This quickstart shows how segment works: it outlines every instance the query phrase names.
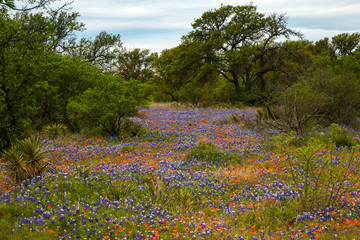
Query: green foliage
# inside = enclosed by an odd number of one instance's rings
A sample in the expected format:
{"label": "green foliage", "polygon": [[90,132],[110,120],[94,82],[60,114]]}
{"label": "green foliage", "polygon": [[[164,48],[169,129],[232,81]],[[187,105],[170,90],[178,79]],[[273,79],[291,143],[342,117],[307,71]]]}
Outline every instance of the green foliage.
{"label": "green foliage", "polygon": [[161,98],[168,97],[172,101],[178,101],[196,104],[208,102],[212,100],[212,96],[208,92],[218,77],[216,70],[208,61],[202,59],[201,57],[206,48],[198,44],[190,42],[185,42],[176,48],[164,50],[154,63],[156,69],[156,73],[151,81],[154,85],[157,92],[157,97],[163,97]]}
{"label": "green foliage", "polygon": [[331,42],[338,55],[343,56],[349,55],[353,53],[356,49],[356,48],[360,46],[360,33],[356,32],[356,33],[349,34],[351,33],[345,33],[339,34],[333,37]]}
{"label": "green foliage", "polygon": [[61,122],[66,124],[72,130],[76,130],[76,125],[71,124],[68,117],[67,109],[67,105],[70,100],[76,98],[89,88],[94,87],[97,81],[104,80],[104,76],[98,68],[94,66],[90,66],[86,61],[59,55],[55,53],[51,53],[44,57],[44,61],[39,62],[36,73],[40,79],[46,79],[46,81],[40,81],[36,86],[37,91],[36,98],[38,109],[31,119],[37,129],[40,129],[44,126],[56,122]]}
{"label": "green foliage", "polygon": [[360,90],[360,63],[352,56],[343,56],[338,59],[332,59],[329,57],[320,57],[316,59],[314,67],[309,70],[309,75],[300,79],[299,81],[283,91],[275,97],[276,106],[268,109],[270,118],[274,120],[273,125],[282,130],[294,130],[299,134],[303,133],[303,129],[311,127],[311,125],[319,123],[330,125],[332,123],[350,125],[356,122],[360,108],[360,95],[358,94]]}
{"label": "green foliage", "polygon": [[220,77],[216,82],[214,88],[213,87],[214,98],[217,103],[225,103],[234,102],[237,100],[238,100],[236,96],[237,96],[236,92],[234,88],[233,84],[232,84],[228,82],[222,77]]}
{"label": "green foliage", "polygon": [[335,55],[335,51],[328,37],[324,37],[326,38],[319,40],[316,42],[315,43],[313,49],[314,54],[318,56],[325,56],[327,57],[334,58],[336,54]]}
{"label": "green foliage", "polygon": [[268,124],[269,124],[283,131],[294,131],[300,135],[304,132],[304,129],[310,127],[314,120],[321,115],[325,108],[330,102],[330,97],[323,93],[315,91],[314,90],[310,81],[302,81],[290,87],[280,94],[278,95],[277,99],[278,105],[272,108],[268,107],[267,112],[269,119]]}
{"label": "green foliage", "polygon": [[195,147],[186,155],[186,159],[190,161],[190,160],[195,159],[204,161],[208,164],[212,166],[227,166],[233,164],[242,164],[242,160],[239,155],[238,157],[237,155],[224,152],[220,151],[215,145],[210,142],[206,142],[200,141],[201,142],[197,142]]}
{"label": "green foliage", "polygon": [[11,180],[18,184],[24,180],[32,177],[45,174],[49,167],[50,163],[46,161],[48,155],[44,149],[45,143],[38,138],[32,137],[18,141],[9,148],[3,151],[2,155],[6,164],[6,171]]}
{"label": "green foliage", "polygon": [[[347,194],[355,189],[359,179],[358,177],[352,174],[359,170],[360,162],[354,158],[354,154],[343,153],[342,155],[338,156],[331,154],[328,156],[321,157],[319,151],[322,147],[321,145],[317,145],[316,142],[312,142],[306,146],[298,149],[293,156],[288,156],[287,161],[287,168],[290,173],[292,181],[296,188],[299,189],[300,212],[311,212],[314,208],[319,209],[324,209],[331,206],[334,207],[340,205],[340,199]],[[338,168],[339,165],[343,167]]]}
{"label": "green foliage", "polygon": [[128,186],[124,184],[125,185],[121,186],[109,185],[107,189],[106,190],[108,195],[114,198],[114,199],[118,200],[130,195],[132,193],[134,193],[137,189],[137,185],[133,184],[129,185]]}
{"label": "green foliage", "polygon": [[172,191],[170,182],[161,180],[159,177],[156,181],[151,181],[145,184],[144,193],[143,191],[144,197],[148,198],[152,203],[157,205],[160,204],[169,204],[171,200],[169,196]]}
{"label": "green foliage", "polygon": [[0,3],[1,10],[4,11],[8,8],[13,9],[15,8],[14,0],[1,0]]}
{"label": "green foliage", "polygon": [[83,38],[78,42],[76,42],[76,39],[71,39],[65,46],[64,51],[70,55],[70,56],[80,58],[86,61],[92,65],[99,67],[102,71],[109,72],[113,72],[113,68],[119,53],[120,53],[122,47],[122,43],[120,39],[120,35],[116,35],[105,32],[107,31],[102,31],[96,36],[94,40],[90,39]]}
{"label": "green foliage", "polygon": [[315,91],[320,92],[327,95],[331,100],[324,112],[324,117],[327,122],[350,125],[356,120],[357,115],[360,110],[360,97],[358,93],[360,90],[360,63],[352,56],[344,56],[340,58],[332,61],[323,61],[319,64],[319,68],[314,71],[312,75],[312,79],[309,83]]}
{"label": "green foliage", "polygon": [[193,193],[189,188],[183,187],[176,187],[174,191],[174,194],[173,201],[175,201],[178,205],[176,210],[189,211],[195,208],[198,204],[200,202],[203,200],[201,197]]}
{"label": "green foliage", "polygon": [[356,145],[356,143],[352,137],[347,134],[343,132],[341,133],[339,133],[333,136],[333,142],[334,142],[336,147],[338,148],[345,147],[350,148]]}
{"label": "green foliage", "polygon": [[78,124],[81,129],[87,128],[94,129],[100,134],[116,135],[120,134],[125,118],[137,115],[138,111],[137,107],[145,102],[142,92],[140,82],[132,79],[128,82],[121,82],[117,79],[109,76],[102,81],[99,81],[95,87],[87,90],[79,97],[69,102],[68,109],[70,117],[74,124]]}
{"label": "green foliage", "polygon": [[191,82],[186,84],[182,87],[178,93],[179,100],[180,102],[189,103],[193,105],[194,106],[200,106],[207,107],[213,104],[214,103],[214,99],[211,93],[212,89],[212,87],[210,83],[208,83],[203,86],[202,86],[195,82]]}
{"label": "green foliage", "polygon": [[[59,111],[58,104],[53,103],[63,102],[68,100],[59,99],[57,94],[58,86],[55,82],[59,80],[66,82],[65,78],[59,77],[63,72],[58,68],[61,57],[52,50],[59,50],[59,46],[75,31],[81,30],[83,25],[77,22],[78,13],[69,13],[61,9],[53,10],[49,7],[47,12],[41,12],[40,7],[46,7],[52,1],[48,0],[41,1],[25,1],[28,3],[26,11],[21,11],[15,10],[10,14],[5,11],[0,13],[0,25],[5,27],[0,28],[0,129],[0,149],[4,148],[10,145],[11,140],[22,139],[29,136],[32,132],[33,128],[41,129],[44,124],[50,123],[47,117],[57,118],[64,117],[63,112]],[[4,4],[8,6],[13,1],[5,1]]]}
{"label": "green foliage", "polygon": [[258,12],[255,6],[250,5],[238,6],[222,5],[220,8],[208,11],[202,14],[201,18],[196,19],[192,25],[194,29],[184,39],[189,42],[194,42],[204,49],[202,59],[206,59],[227,81],[232,83],[237,93],[240,92],[241,79],[247,91],[252,90],[254,84],[259,81],[264,82],[265,80],[264,75],[269,72],[283,71],[283,64],[282,59],[277,57],[282,47],[274,43],[275,39],[280,37],[301,36],[299,33],[286,27],[287,24],[285,16],[281,14],[274,14],[268,15]]}
{"label": "green foliage", "polygon": [[7,149],[3,151],[2,156],[5,163],[7,163],[5,170],[7,175],[11,178],[10,179],[16,183],[19,183],[29,177],[27,162],[25,161],[23,152],[21,151],[17,145],[13,145]]}
{"label": "green foliage", "polygon": [[128,138],[146,134],[146,130],[139,124],[135,123],[132,121],[128,119],[125,119],[120,127],[119,133],[118,133],[121,137]]}
{"label": "green foliage", "polygon": [[122,78],[128,81],[131,79],[135,79],[143,83],[147,82],[153,77],[154,73],[152,67],[154,61],[156,60],[157,56],[156,54],[150,54],[150,50],[146,49],[142,50],[138,48],[133,49],[135,50],[125,50],[120,53],[118,59],[118,64],[117,62],[118,67],[117,72]]}
{"label": "green foliage", "polygon": [[53,124],[45,126],[45,135],[51,139],[55,139],[66,134],[68,129],[67,129],[66,125],[58,123],[54,123],[56,124]]}
{"label": "green foliage", "polygon": [[144,189],[142,192],[143,197],[147,198],[152,204],[156,205],[160,205],[162,204],[171,208],[177,211],[182,211],[186,212],[195,209],[203,199],[196,194],[185,186],[180,185],[180,186],[174,184],[168,181],[158,178],[157,181],[153,181],[149,182],[144,185]]}
{"label": "green foliage", "polygon": [[323,134],[322,138],[323,142],[325,142],[327,146],[332,147],[340,148],[343,147],[351,148],[357,145],[358,143],[351,134],[347,132],[336,124],[331,124],[326,134]]}

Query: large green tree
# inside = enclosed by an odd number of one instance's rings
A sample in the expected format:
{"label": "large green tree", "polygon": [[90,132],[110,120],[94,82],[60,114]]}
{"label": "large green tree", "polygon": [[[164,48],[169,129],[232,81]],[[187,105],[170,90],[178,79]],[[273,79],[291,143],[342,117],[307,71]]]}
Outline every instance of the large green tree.
{"label": "large green tree", "polygon": [[258,12],[256,7],[251,4],[250,5],[236,6],[223,5],[218,9],[211,10],[206,12],[192,24],[193,30],[188,35],[184,37],[184,41],[195,42],[202,45],[206,50],[202,58],[211,60],[218,70],[221,75],[234,85],[234,86],[240,94],[242,83],[247,91],[251,91],[254,85],[258,81],[264,81],[264,75],[270,72],[279,71],[283,71],[284,62],[279,55],[279,49],[283,49],[281,45],[273,42],[280,37],[289,38],[293,36],[302,38],[301,34],[287,27],[287,23],[285,15],[281,14],[266,14]]}
{"label": "large green tree", "polygon": [[156,54],[151,54],[149,49],[142,49],[136,48],[132,50],[123,50],[119,55],[117,65],[117,74],[118,74],[128,81],[132,78],[138,80],[143,83],[147,82],[154,76],[153,64],[156,58]]}
{"label": "large green tree", "polygon": [[[70,27],[70,24],[77,19],[71,18],[68,23],[58,21],[45,12],[40,11],[39,7],[43,7],[53,1],[28,1],[29,5],[21,6],[19,10],[8,1],[2,1],[2,10],[0,16],[0,148],[9,145],[12,139],[21,138],[25,137],[29,132],[33,116],[42,111],[38,102],[39,96],[46,92],[53,92],[53,87],[48,83],[51,78],[42,67],[43,63],[52,55],[54,36],[58,36],[56,29],[60,26],[65,28]],[[61,38],[57,38],[56,42],[60,42],[66,39],[67,34],[63,34]],[[69,35],[74,29],[68,31]],[[12,10],[8,10],[11,6]]]}
{"label": "large green tree", "polygon": [[62,46],[66,53],[74,57],[78,57],[82,59],[86,60],[92,65],[98,66],[100,68],[104,71],[115,71],[114,67],[119,54],[122,48],[122,44],[119,33],[118,35],[107,33],[106,31],[102,31],[94,39],[88,38],[83,38],[78,41],[74,38],[70,39],[67,43]]}
{"label": "large green tree", "polygon": [[331,42],[336,53],[340,56],[344,56],[353,54],[355,51],[359,51],[360,49],[360,32],[349,34],[351,33],[345,33],[339,34],[333,37]]}
{"label": "large green tree", "polygon": [[[214,81],[218,78],[218,74],[209,60],[201,58],[205,55],[199,53],[204,53],[206,50],[203,45],[191,42],[185,42],[174,48],[164,50],[155,62],[156,69],[156,73],[152,81],[158,91],[170,97],[170,100],[175,101],[180,101],[189,96],[198,90],[197,88],[202,88],[207,84]],[[185,96],[187,91],[189,95]],[[187,90],[184,89],[185,85]]]}

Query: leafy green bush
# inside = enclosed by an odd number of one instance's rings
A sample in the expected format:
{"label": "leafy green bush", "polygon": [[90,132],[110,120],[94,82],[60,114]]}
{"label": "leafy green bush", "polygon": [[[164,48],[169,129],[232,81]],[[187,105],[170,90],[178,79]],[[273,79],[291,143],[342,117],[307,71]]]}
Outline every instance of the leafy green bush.
{"label": "leafy green bush", "polygon": [[120,137],[133,137],[146,134],[146,131],[141,125],[134,122],[129,119],[125,119],[123,123],[120,127],[119,134]]}
{"label": "leafy green bush", "polygon": [[[324,124],[329,125],[333,123],[349,125],[356,123],[360,109],[360,97],[359,93],[360,89],[360,64],[353,56],[343,56],[340,58],[332,61],[321,58],[317,59],[313,68],[310,69],[307,76],[301,77],[299,81],[278,94],[274,97],[275,102],[269,110],[269,116],[272,121],[269,123],[283,131],[295,130],[300,136],[306,129],[316,124]],[[340,136],[344,141],[346,135]]]}
{"label": "leafy green bush", "polygon": [[305,79],[304,80],[288,88],[283,92],[279,94],[277,99],[278,105],[272,109],[268,108],[269,115],[272,125],[282,131],[295,131],[298,135],[302,135],[308,127],[309,128],[313,123],[314,119],[320,117],[332,99],[325,94],[319,91],[315,91],[312,86],[312,82]]}
{"label": "leafy green bush", "polygon": [[106,135],[116,135],[120,134],[126,118],[138,115],[138,106],[144,104],[145,100],[143,96],[140,82],[132,79],[128,82],[121,82],[117,78],[109,77],[104,81],[100,81],[97,86],[86,91],[78,99],[71,101],[68,105],[68,110],[70,117],[73,122],[78,124],[80,129],[91,129],[99,134]]}
{"label": "leafy green bush", "polygon": [[189,103],[195,106],[199,106],[206,107],[213,105],[214,101],[214,98],[211,92],[213,86],[210,84],[201,85],[202,84],[200,84],[192,82],[185,84],[178,92],[179,100],[185,103]]}
{"label": "leafy green bush", "polygon": [[331,66],[324,64],[313,72],[310,83],[314,91],[323,93],[330,97],[331,101],[327,106],[327,108],[324,112],[324,119],[331,123],[350,125],[355,121],[360,109],[360,97],[359,93],[360,89],[360,63],[352,56],[342,56],[342,57],[334,61]]}

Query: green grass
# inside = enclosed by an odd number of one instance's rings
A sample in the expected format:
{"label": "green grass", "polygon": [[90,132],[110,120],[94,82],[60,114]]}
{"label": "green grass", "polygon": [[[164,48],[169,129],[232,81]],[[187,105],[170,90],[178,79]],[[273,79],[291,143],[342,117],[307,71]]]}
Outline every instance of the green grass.
{"label": "green grass", "polygon": [[232,154],[225,152],[221,151],[220,149],[210,142],[205,142],[199,141],[201,142],[197,142],[195,147],[186,154],[186,160],[196,159],[199,160],[204,161],[206,162],[208,166],[225,167],[231,165],[240,165],[244,163],[243,159],[238,155]]}

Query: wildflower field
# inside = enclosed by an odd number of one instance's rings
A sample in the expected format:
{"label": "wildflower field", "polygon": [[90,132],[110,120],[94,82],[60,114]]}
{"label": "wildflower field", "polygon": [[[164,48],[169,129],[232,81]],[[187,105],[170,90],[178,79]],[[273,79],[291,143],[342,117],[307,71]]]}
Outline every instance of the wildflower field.
{"label": "wildflower field", "polygon": [[[56,167],[50,176],[33,178],[14,188],[10,187],[3,172],[1,178],[0,221],[0,239],[198,239],[360,239],[360,229],[359,152],[358,148],[336,147],[332,138],[336,129],[313,129],[309,137],[303,139],[291,134],[282,134],[273,129],[257,127],[256,108],[226,109],[167,107],[144,108],[134,121],[142,125],[148,133],[132,138],[80,138],[71,134],[51,141],[42,135],[51,163]],[[345,128],[348,135],[358,142],[359,132]]]}

